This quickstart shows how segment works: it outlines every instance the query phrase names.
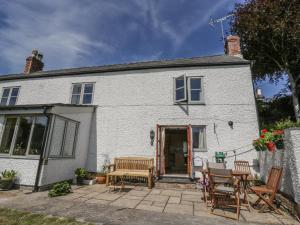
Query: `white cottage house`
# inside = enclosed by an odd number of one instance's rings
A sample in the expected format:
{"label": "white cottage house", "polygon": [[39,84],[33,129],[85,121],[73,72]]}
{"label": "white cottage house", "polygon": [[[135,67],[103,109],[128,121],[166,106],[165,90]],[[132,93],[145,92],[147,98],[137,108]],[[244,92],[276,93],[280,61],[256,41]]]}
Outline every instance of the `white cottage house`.
{"label": "white cottage house", "polygon": [[[125,64],[46,71],[42,71],[42,56],[35,51],[27,59],[24,73],[0,76],[1,103],[0,110],[0,170],[13,169],[18,171],[20,185],[34,186],[40,188],[56,182],[73,178],[75,168],[84,167],[91,171],[100,171],[103,165],[119,156],[143,156],[155,158],[156,163],[156,176],[172,174],[195,177],[195,168],[206,160],[213,161],[216,152],[227,152],[226,164],[230,167],[235,158],[248,160],[252,165],[257,157],[255,151],[245,151],[251,147],[252,140],[258,136],[258,122],[250,66],[250,62],[240,56],[238,37],[229,36],[227,47],[227,54],[214,56],[169,60],[154,61]],[[233,157],[233,150],[236,149],[245,153]]]}

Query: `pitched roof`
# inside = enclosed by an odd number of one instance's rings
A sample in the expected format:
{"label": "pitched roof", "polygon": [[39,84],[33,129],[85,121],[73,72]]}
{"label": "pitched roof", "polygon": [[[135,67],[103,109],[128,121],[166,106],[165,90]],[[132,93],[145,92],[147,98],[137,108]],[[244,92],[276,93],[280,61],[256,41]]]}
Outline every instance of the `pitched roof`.
{"label": "pitched roof", "polygon": [[233,56],[225,55],[217,55],[213,56],[207,56],[201,57],[187,58],[168,60],[151,61],[130,63],[126,64],[119,64],[88,67],[65,69],[46,71],[37,72],[29,74],[14,74],[4,75],[0,76],[0,81],[6,80],[21,79],[33,78],[38,77],[45,77],[60,76],[71,75],[86,74],[95,73],[114,72],[119,71],[138,70],[145,69],[168,68],[183,67],[206,66],[233,65],[241,65],[250,64],[250,61],[246,60],[242,58]]}

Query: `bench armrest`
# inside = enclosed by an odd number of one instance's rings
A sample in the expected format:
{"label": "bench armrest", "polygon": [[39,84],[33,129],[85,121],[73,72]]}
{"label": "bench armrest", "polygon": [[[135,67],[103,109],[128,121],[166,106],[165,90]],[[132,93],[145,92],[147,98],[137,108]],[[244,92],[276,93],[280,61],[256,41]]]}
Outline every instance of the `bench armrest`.
{"label": "bench armrest", "polygon": [[111,164],[104,166],[108,169],[108,173],[111,172],[115,171],[115,164]]}

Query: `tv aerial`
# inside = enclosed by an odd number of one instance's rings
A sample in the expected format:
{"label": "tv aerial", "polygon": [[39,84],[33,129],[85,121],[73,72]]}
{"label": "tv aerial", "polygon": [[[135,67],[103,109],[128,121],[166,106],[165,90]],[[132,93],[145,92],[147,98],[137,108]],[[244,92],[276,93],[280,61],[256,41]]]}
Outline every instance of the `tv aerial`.
{"label": "tv aerial", "polygon": [[219,23],[220,23],[222,34],[222,38],[224,46],[225,44],[225,38],[223,25],[223,21],[225,21],[230,17],[234,16],[234,14],[230,14],[221,18],[216,19],[212,19],[212,17],[209,22],[209,26],[210,24],[213,28],[214,26],[214,24]]}

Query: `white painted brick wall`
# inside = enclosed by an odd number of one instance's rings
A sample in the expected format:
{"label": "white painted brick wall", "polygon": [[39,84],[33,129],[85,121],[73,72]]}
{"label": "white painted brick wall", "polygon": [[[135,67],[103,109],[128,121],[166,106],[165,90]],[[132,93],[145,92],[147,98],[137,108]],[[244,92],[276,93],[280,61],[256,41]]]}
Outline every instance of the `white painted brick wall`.
{"label": "white painted brick wall", "polygon": [[[4,82],[0,82],[0,88],[8,86],[21,85],[19,100],[17,104],[69,103],[72,83],[79,82],[95,82],[94,104],[99,106],[95,115],[88,157],[87,166],[90,170],[98,170],[102,169],[103,156],[108,155],[112,159],[117,156],[141,155],[155,157],[155,143],[151,147],[149,135],[150,130],[155,129],[156,125],[178,124],[207,125],[207,140],[208,152],[201,155],[212,159],[215,151],[225,151],[247,145],[251,146],[252,140],[258,136],[258,128],[250,69],[249,66],[220,66],[218,67],[177,68],[131,71],[63,77],[41,78]],[[183,74],[190,76],[204,76],[204,84],[205,105],[178,106],[173,104],[173,78]],[[255,151],[239,156],[238,159],[248,159],[251,163],[256,156]],[[229,119],[234,122],[233,129],[228,126]],[[214,134],[214,122],[218,126]],[[232,165],[233,157],[227,162]],[[246,147],[240,151],[250,149]]]}

